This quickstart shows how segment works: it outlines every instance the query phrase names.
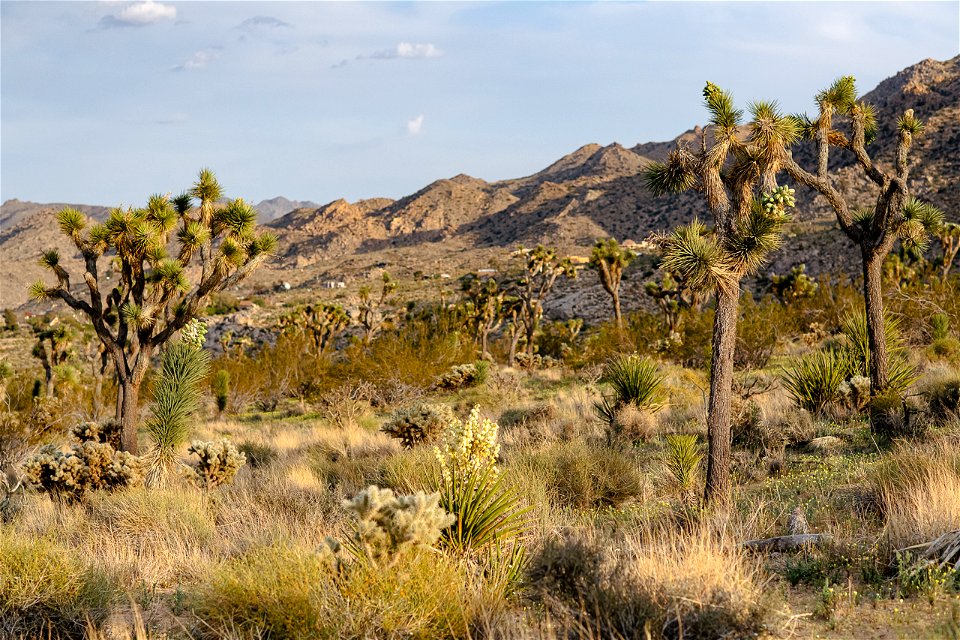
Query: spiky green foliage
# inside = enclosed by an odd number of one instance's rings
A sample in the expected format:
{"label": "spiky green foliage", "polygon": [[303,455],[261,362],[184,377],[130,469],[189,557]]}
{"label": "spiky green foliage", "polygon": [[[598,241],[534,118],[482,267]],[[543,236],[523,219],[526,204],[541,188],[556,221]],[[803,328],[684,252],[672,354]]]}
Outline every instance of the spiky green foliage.
{"label": "spiky green foliage", "polygon": [[816,100],[822,109],[830,109],[844,115],[849,114],[856,100],[857,95],[856,91],[855,78],[852,76],[843,76],[834,81],[830,87],[818,93],[816,97]]}
{"label": "spiky green foliage", "polygon": [[770,278],[770,290],[783,304],[789,304],[798,300],[813,297],[820,285],[805,273],[806,264],[801,264],[792,268],[788,274],[782,275],[773,274]]}
{"label": "spiky green foliage", "polygon": [[602,400],[595,403],[595,408],[599,416],[609,424],[613,425],[621,409],[628,404],[640,409],[657,410],[661,401],[661,388],[664,377],[660,372],[657,364],[648,358],[632,354],[630,355],[619,355],[611,359],[605,366],[599,382],[607,386],[610,392],[603,395]]}
{"label": "spiky green foliage", "polygon": [[711,114],[711,123],[724,132],[728,132],[735,129],[740,123],[744,111],[734,108],[732,95],[711,82],[707,82],[703,92],[706,107]]}
{"label": "spiky green foliage", "polygon": [[670,193],[679,193],[692,188],[698,182],[694,168],[694,160],[691,154],[685,150],[673,150],[665,163],[653,162],[644,167],[643,174],[646,186],[653,194],[658,196]]}
{"label": "spiky green foliage", "polygon": [[190,431],[190,419],[198,408],[202,395],[201,386],[209,367],[209,355],[190,342],[181,340],[171,344],[161,357],[161,366],[154,382],[152,416],[147,422],[147,429],[154,443],[150,455],[150,468],[147,479],[150,486],[162,486],[175,466],[179,448],[185,443]]}
{"label": "spiky green foliage", "polygon": [[314,349],[314,357],[320,358],[329,346],[351,323],[351,318],[341,306],[336,304],[324,303],[300,307],[280,318],[279,326],[284,333],[296,333],[306,336],[312,342]]}
{"label": "spiky green foliage", "polygon": [[709,233],[705,225],[695,218],[690,224],[677,227],[662,243],[664,257],[661,266],[665,271],[677,274],[689,288],[699,291],[731,288],[735,282],[735,267],[730,262],[722,247],[718,243],[715,235]]}
{"label": "spiky green foliage", "polygon": [[915,198],[909,198],[902,208],[903,220],[897,228],[897,233],[906,248],[915,248],[921,251],[925,251],[929,244],[930,235],[937,233],[944,221],[944,214],[942,210],[928,203],[923,202]]}
{"label": "spiky green foliage", "polygon": [[404,448],[411,448],[419,444],[431,442],[439,437],[446,427],[454,421],[455,417],[452,410],[446,405],[437,404],[420,403],[411,407],[402,408],[395,411],[387,422],[381,427],[381,431],[399,440]]}
{"label": "spiky green foliage", "polygon": [[697,480],[703,455],[698,442],[698,437],[694,434],[670,434],[666,437],[667,448],[664,462],[665,466],[677,488],[684,492],[688,492],[694,488]]}
{"label": "spiky green foliage", "polygon": [[841,398],[841,386],[850,374],[849,361],[844,355],[833,350],[820,350],[801,358],[792,365],[784,369],[781,374],[783,384],[797,406],[812,413],[820,415],[832,404]]}
{"label": "spiky green foliage", "polygon": [[897,126],[901,134],[908,134],[912,136],[921,134],[924,130],[924,126],[921,120],[916,117],[912,109],[908,109],[898,120]]}

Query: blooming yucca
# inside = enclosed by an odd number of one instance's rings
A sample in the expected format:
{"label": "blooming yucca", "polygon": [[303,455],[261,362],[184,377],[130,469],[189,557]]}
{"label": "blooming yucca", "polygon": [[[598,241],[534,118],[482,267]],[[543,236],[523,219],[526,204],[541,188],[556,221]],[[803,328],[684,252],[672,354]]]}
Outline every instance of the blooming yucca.
{"label": "blooming yucca", "polygon": [[497,469],[495,465],[501,445],[497,442],[499,427],[496,423],[488,419],[480,420],[479,405],[475,405],[465,423],[455,417],[444,434],[442,446],[434,448],[444,480],[449,480],[452,473],[458,476],[465,476],[490,470],[496,475]]}

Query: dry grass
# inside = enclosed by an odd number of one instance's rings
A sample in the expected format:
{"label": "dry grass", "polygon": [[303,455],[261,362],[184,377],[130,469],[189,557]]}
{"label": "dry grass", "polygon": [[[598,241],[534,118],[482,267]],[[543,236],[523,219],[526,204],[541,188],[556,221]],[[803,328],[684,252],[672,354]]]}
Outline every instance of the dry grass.
{"label": "dry grass", "polygon": [[935,445],[922,449],[901,445],[891,456],[878,473],[877,486],[881,497],[886,523],[885,533],[894,549],[931,541],[949,530],[960,528],[960,446],[943,439]]}

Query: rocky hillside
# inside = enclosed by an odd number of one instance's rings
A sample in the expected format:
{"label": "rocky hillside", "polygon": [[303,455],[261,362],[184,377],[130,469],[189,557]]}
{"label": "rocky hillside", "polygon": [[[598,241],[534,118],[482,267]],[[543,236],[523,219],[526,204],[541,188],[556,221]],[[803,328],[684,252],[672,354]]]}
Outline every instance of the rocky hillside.
{"label": "rocky hillside", "polygon": [[[653,231],[667,229],[707,212],[696,193],[655,198],[643,187],[642,168],[652,160],[662,159],[678,143],[696,143],[701,131],[697,126],[671,141],[638,144],[633,146],[587,144],[531,176],[491,183],[465,175],[439,180],[400,200],[375,198],[352,203],[341,199],[322,206],[276,198],[259,204],[262,220],[269,220],[288,207],[295,209],[268,223],[280,237],[279,255],[248,286],[259,287],[282,280],[297,288],[330,277],[369,276],[373,267],[387,267],[396,274],[454,272],[484,266],[519,244],[549,243],[571,253],[585,254],[598,237],[640,240]],[[906,108],[913,108],[926,125],[926,133],[915,143],[911,181],[916,194],[943,208],[951,219],[960,219],[960,57],[945,61],[925,60],[889,78],[863,97],[877,107],[880,136],[868,151],[881,166],[893,163],[896,119]],[[49,214],[60,205],[36,205],[11,201],[2,205],[0,247],[1,306],[24,303],[26,286],[41,273],[35,261],[40,249],[58,243]],[[833,221],[833,214],[820,198],[800,190],[790,241],[774,257],[768,270],[781,272],[803,261],[811,272],[855,267],[854,257]],[[865,205],[875,197],[871,186],[854,165],[853,155],[837,154],[832,163],[848,196]],[[794,156],[805,166],[812,166],[811,149],[798,148]]]}

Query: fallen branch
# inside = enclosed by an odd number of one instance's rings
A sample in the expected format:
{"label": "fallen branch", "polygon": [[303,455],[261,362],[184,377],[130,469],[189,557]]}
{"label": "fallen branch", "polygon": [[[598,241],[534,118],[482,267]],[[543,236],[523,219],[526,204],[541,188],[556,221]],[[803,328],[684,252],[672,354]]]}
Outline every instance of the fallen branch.
{"label": "fallen branch", "polygon": [[831,534],[798,534],[754,540],[743,542],[741,546],[747,549],[753,550],[783,552],[784,551],[792,551],[808,547],[817,546],[832,539]]}

